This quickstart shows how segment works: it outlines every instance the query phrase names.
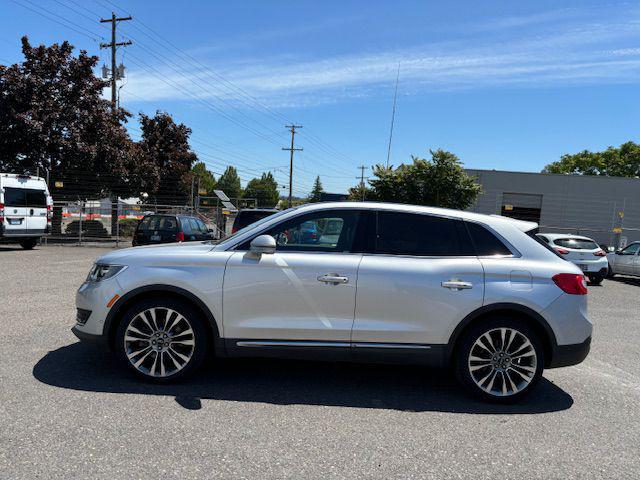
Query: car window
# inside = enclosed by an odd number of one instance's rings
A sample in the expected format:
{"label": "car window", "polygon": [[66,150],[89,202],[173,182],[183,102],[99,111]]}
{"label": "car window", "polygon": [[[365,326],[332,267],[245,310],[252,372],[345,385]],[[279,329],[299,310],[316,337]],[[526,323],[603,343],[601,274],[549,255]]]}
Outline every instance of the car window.
{"label": "car window", "polygon": [[378,215],[377,224],[377,235],[375,247],[375,253],[420,256],[452,256],[473,255],[470,243],[464,241],[464,225],[462,221],[428,215],[380,211]]}
{"label": "car window", "polygon": [[[512,253],[504,243],[485,227],[479,224],[471,222],[466,222],[467,227],[475,248],[475,252],[479,256],[508,255],[512,255]],[[540,239],[545,239],[541,235]]]}
{"label": "car window", "polygon": [[185,234],[190,234],[194,233],[192,230],[190,222],[188,217],[181,217],[180,219],[182,230]]}
{"label": "car window", "polygon": [[47,200],[45,192],[43,190],[33,189],[25,189],[26,201],[26,207],[32,207],[45,208],[47,205]]}
{"label": "car window", "polygon": [[558,238],[553,241],[554,244],[561,247],[580,250],[592,250],[600,248],[594,241],[585,239],[567,238]]}
{"label": "car window", "polygon": [[[276,251],[293,251],[344,252],[351,251],[358,220],[358,212],[344,210],[316,212],[292,219],[282,223],[263,233],[271,235],[276,239]],[[250,246],[250,240],[239,247],[240,250],[248,250]]]}
{"label": "car window", "polygon": [[141,231],[145,231],[149,230],[156,231],[177,231],[177,222],[175,217],[161,216],[148,216],[143,219],[139,225],[138,230]]}
{"label": "car window", "polygon": [[193,218],[191,218],[189,219],[192,231],[192,232],[197,233],[201,233],[201,230],[200,225],[197,219]]}
{"label": "car window", "polygon": [[4,190],[4,202],[5,206],[16,207],[24,207],[26,204],[26,200],[25,189],[7,187]]}
{"label": "car window", "polygon": [[640,248],[640,243],[634,243],[628,246],[619,253],[622,255],[635,255],[638,251]]}
{"label": "car window", "polygon": [[198,226],[199,231],[202,233],[207,233],[207,228],[205,224],[202,220],[198,219],[196,219],[196,222]]}

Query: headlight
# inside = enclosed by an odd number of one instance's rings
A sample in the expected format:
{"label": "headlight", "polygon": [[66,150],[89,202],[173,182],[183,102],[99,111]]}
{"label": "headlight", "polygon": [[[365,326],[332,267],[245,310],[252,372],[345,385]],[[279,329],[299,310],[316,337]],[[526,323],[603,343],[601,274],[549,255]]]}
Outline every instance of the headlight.
{"label": "headlight", "polygon": [[94,264],[94,265],[89,274],[86,281],[89,282],[98,282],[110,278],[114,276],[118,273],[125,268],[125,266],[119,265],[114,265]]}

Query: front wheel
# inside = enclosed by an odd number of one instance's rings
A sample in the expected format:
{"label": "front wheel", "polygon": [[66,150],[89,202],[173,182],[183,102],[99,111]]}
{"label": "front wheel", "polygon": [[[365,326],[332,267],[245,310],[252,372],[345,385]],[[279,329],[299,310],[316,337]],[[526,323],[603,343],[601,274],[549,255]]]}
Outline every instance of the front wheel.
{"label": "front wheel", "polygon": [[544,362],[542,344],[537,334],[524,322],[517,319],[505,318],[495,318],[477,324],[464,333],[455,354],[455,365],[457,378],[465,388],[474,395],[484,400],[499,403],[510,403],[518,400],[528,393],[538,381],[542,374]]}
{"label": "front wheel", "polygon": [[167,383],[187,376],[202,366],[207,350],[207,333],[199,312],[187,303],[177,300],[167,300],[155,299],[137,303],[125,313],[116,333],[116,348],[119,359],[126,367],[140,378],[157,383]]}

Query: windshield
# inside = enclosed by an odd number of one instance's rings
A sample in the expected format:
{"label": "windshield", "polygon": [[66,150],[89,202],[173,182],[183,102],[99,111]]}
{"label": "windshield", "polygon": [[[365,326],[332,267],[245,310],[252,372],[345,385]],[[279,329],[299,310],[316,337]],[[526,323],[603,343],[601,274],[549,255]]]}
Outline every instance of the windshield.
{"label": "windshield", "polygon": [[553,240],[554,244],[561,247],[579,250],[590,250],[599,249],[599,247],[594,241],[586,239],[572,238],[561,238]]}

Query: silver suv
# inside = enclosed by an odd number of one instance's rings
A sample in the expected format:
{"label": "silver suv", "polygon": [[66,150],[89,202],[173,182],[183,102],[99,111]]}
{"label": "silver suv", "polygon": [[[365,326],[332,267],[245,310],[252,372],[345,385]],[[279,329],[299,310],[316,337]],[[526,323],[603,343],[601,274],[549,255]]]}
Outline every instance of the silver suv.
{"label": "silver suv", "polygon": [[494,401],[513,401],[532,389],[544,369],[577,364],[588,354],[593,326],[587,317],[586,284],[582,272],[535,238],[535,223],[452,210],[380,203],[320,203],[287,210],[256,222],[220,243],[174,244],[114,251],[100,258],[77,293],[77,322],[72,331],[82,340],[95,340],[115,351],[124,366],[142,378],[158,382],[174,381],[196,370],[208,355],[220,357],[277,357],[414,363],[435,366],[452,366],[460,382],[477,396]]}

